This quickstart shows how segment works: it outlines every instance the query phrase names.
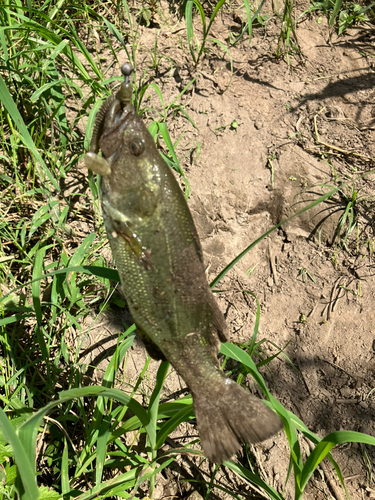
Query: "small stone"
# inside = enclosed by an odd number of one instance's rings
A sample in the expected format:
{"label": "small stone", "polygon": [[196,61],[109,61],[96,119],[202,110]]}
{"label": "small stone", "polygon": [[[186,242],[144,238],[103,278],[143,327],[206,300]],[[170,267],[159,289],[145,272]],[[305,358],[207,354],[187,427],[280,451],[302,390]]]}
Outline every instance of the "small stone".
{"label": "small stone", "polygon": [[202,500],[203,497],[196,491],[193,491],[191,495],[189,495],[188,500]]}
{"label": "small stone", "polygon": [[352,389],[349,389],[351,388],[344,386],[340,391],[341,396],[344,398],[350,398],[352,395]]}

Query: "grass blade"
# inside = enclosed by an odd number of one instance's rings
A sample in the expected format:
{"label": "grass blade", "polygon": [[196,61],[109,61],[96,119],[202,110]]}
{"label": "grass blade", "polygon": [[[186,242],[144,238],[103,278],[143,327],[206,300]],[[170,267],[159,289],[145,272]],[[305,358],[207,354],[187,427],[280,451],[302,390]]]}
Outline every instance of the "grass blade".
{"label": "grass blade", "polygon": [[46,250],[45,247],[37,252],[35,257],[33,269],[33,277],[32,290],[33,304],[36,317],[38,324],[41,325],[42,321],[42,312],[40,298],[41,291],[40,290],[40,277],[42,274],[43,262]]}
{"label": "grass blade", "polygon": [[36,481],[36,473],[34,464],[35,462],[35,449],[28,454],[22,443],[23,443],[22,436],[18,436],[3,410],[0,407],[0,425],[4,437],[11,446],[13,451],[14,458],[17,466],[17,477],[19,481],[15,482],[20,496],[24,500],[37,500],[39,496],[39,492]]}
{"label": "grass blade", "polygon": [[185,18],[187,34],[187,38],[189,49],[193,59],[194,63],[197,63],[194,50],[192,46],[193,36],[194,38],[193,23],[192,18],[193,0],[187,0],[185,10]]}
{"label": "grass blade", "polygon": [[[151,396],[148,411],[151,420],[156,430],[156,426],[157,420],[159,403],[161,392],[163,388],[166,376],[169,369],[169,362],[164,361],[160,365],[157,374],[156,380],[156,384]],[[156,433],[151,443],[152,449],[157,451],[156,444]]]}
{"label": "grass blade", "polygon": [[249,38],[249,45],[250,45],[252,37],[252,21],[250,5],[248,0],[243,0],[245,7],[247,19],[248,28]]}
{"label": "grass blade", "polygon": [[[173,146],[166,123],[162,122],[163,123],[157,123],[158,129],[163,139],[174,162],[172,166],[181,176],[183,178],[185,185],[185,198],[188,198],[190,191],[190,184],[183,171],[180,165]],[[169,166],[171,166],[169,160],[163,156]]]}
{"label": "grass blade", "polygon": [[176,413],[163,424],[157,434],[156,444],[155,445],[158,450],[164,443],[168,435],[175,430],[178,425],[183,422],[186,422],[192,418],[194,418],[194,413],[193,404],[191,403],[186,407],[182,409]]}
{"label": "grass blade", "polygon": [[331,17],[329,21],[329,26],[332,27],[339,12],[341,8],[342,2],[342,0],[336,0],[335,3],[333,11]]}
{"label": "grass blade", "polygon": [[207,33],[206,31],[205,34],[206,36],[209,32],[216,16],[220,9],[222,7],[226,0],[219,0],[216,5],[212,14],[210,18],[210,21],[207,29]]}
{"label": "grass blade", "polygon": [[371,436],[353,431],[338,431],[330,434],[320,441],[320,442],[314,449],[309,456],[303,468],[301,479],[301,490],[303,491],[309,479],[318,465],[327,455],[332,448],[338,444],[354,442],[367,444],[375,446],[375,438]]}
{"label": "grass blade", "polygon": [[299,215],[310,209],[334,195],[340,188],[336,188],[321,196],[316,200],[310,204],[288,218],[282,221],[278,224],[274,226],[252,243],[228,264],[210,284],[212,290],[219,282],[232,268],[236,263],[240,260],[253,248],[261,241],[274,231]]}
{"label": "grass blade", "polygon": [[239,464],[231,461],[224,461],[223,464],[225,466],[240,476],[259,487],[263,490],[267,492],[271,499],[276,500],[284,500],[284,498],[275,490],[264,481],[257,475],[253,473]]}
{"label": "grass blade", "polygon": [[47,273],[39,277],[37,277],[30,282],[20,285],[1,297],[0,298],[0,303],[3,302],[14,293],[19,290],[35,282],[45,278],[63,274],[76,273],[90,274],[117,282],[120,282],[118,271],[102,267],[94,266],[71,266],[73,267],[68,267]]}
{"label": "grass blade", "polygon": [[199,0],[194,0],[194,3],[197,8],[200,15],[203,29],[203,37],[205,38],[207,34],[206,29],[206,21],[203,7]]}
{"label": "grass blade", "polygon": [[70,489],[69,480],[69,471],[68,450],[68,446],[66,438],[64,438],[64,445],[62,457],[61,468],[61,491],[63,495],[64,495],[68,493]]}
{"label": "grass blade", "polygon": [[30,152],[34,157],[36,162],[35,166],[37,175],[40,179],[42,183],[48,182],[49,181],[56,190],[60,191],[59,185],[43,160],[33,141],[12,97],[3,79],[0,74],[0,99],[15,125],[21,135],[22,141]]}
{"label": "grass blade", "polygon": [[245,352],[239,347],[229,342],[221,344],[220,353],[233,359],[245,365],[248,369],[252,376],[256,381],[259,386],[266,396],[270,399],[271,395],[268,390],[263,378],[258,371],[255,364],[249,355]]}
{"label": "grass blade", "polygon": [[154,83],[151,83],[150,86],[154,89],[158,96],[162,104],[163,110],[163,115],[165,118],[165,105],[162,93],[158,85]]}
{"label": "grass blade", "polygon": [[101,106],[102,105],[104,100],[100,99],[96,99],[94,103],[90,112],[87,123],[86,130],[85,128],[84,149],[86,151],[90,150],[89,149],[91,138],[93,131],[93,127],[96,115],[98,110]]}

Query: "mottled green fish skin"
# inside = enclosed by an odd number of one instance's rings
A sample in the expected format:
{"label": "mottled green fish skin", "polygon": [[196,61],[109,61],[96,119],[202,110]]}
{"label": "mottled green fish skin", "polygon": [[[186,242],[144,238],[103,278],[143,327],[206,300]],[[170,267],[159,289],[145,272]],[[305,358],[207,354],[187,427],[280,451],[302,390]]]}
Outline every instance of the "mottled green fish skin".
{"label": "mottled green fish skin", "polygon": [[[204,452],[211,462],[218,463],[230,458],[242,444],[262,441],[279,431],[282,426],[281,420],[264,403],[224,376],[219,367],[217,356],[221,342],[226,342],[224,318],[207,283],[201,246],[193,220],[183,194],[171,170],[159,154],[152,137],[131,104],[132,89],[129,81],[130,65],[125,64],[122,68],[125,79],[119,92],[103,105],[96,118],[93,136],[86,162],[89,168],[102,174],[101,182],[103,218],[113,254],[120,276],[123,289],[131,314],[149,353],[154,359],[167,359],[185,381],[192,392],[198,427]],[[96,156],[100,148],[103,158]]]}

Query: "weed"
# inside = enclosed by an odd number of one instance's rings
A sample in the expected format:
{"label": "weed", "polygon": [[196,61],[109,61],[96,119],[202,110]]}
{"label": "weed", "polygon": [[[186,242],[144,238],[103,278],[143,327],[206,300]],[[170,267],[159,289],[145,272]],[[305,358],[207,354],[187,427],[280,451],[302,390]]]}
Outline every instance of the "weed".
{"label": "weed", "polygon": [[232,122],[226,125],[220,125],[215,128],[215,130],[220,130],[224,131],[228,128],[233,131],[237,130],[239,126],[239,123],[235,120],[232,121]]}
{"label": "weed", "polygon": [[155,17],[158,11],[158,0],[144,0],[143,3],[140,13],[140,20],[143,21],[146,26],[149,27],[150,25],[155,23]]}
{"label": "weed", "polygon": [[252,29],[254,24],[256,23],[264,27],[269,18],[270,17],[261,13],[265,0],[262,0],[253,15],[251,11],[251,6],[248,0],[243,0],[244,5],[246,13],[247,23],[244,24],[239,35],[236,37],[234,33],[230,32],[228,36],[228,41],[231,46],[235,46],[243,37],[247,31],[249,35],[249,46],[252,39]]}
{"label": "weed", "polygon": [[292,0],[285,0],[284,5],[284,10],[282,16],[275,11],[274,14],[281,20],[281,28],[278,43],[275,54],[278,58],[285,55],[287,63],[290,67],[290,55],[302,57],[302,53],[298,43],[295,27],[296,22],[293,18],[293,4]]}
{"label": "weed", "polygon": [[306,12],[322,11],[325,14],[329,14],[329,25],[332,27],[336,22],[338,35],[341,35],[349,27],[357,23],[370,20],[367,16],[368,13],[373,16],[373,9],[375,2],[368,5],[361,5],[350,1],[344,2],[341,0],[325,0],[323,1],[313,2],[310,8]]}
{"label": "weed", "polygon": [[[359,207],[363,204],[366,209],[366,202],[375,200],[373,196],[360,196],[361,189],[356,187],[356,182],[352,179],[350,183],[340,185],[339,192],[344,207],[344,211],[339,221],[336,234],[339,246],[349,251],[347,243],[349,237],[356,227],[358,231],[358,219]],[[359,246],[359,234],[357,230],[357,251]]]}
{"label": "weed", "polygon": [[305,315],[302,313],[301,312],[299,320],[301,324],[303,324],[307,323],[307,319]]}
{"label": "weed", "polygon": [[298,268],[299,274],[297,275],[300,275],[302,279],[303,282],[306,283],[306,276],[314,283],[316,283],[316,279],[315,278],[306,268],[300,267]]}
{"label": "weed", "polygon": [[[217,45],[227,53],[229,57],[231,66],[231,76],[233,73],[233,61],[229,50],[226,45],[216,38],[208,38],[212,25],[216,17],[226,0],[219,0],[215,6],[209,20],[208,27],[206,23],[206,19],[203,7],[199,0],[186,0],[185,15],[187,34],[187,38],[189,49],[196,67],[197,67],[200,60],[206,50],[206,44],[208,40]],[[194,5],[198,11],[201,22],[203,32],[201,41],[194,35],[193,16],[193,9]]]}
{"label": "weed", "polygon": [[250,276],[252,275],[255,269],[259,264],[258,262],[257,264],[256,264],[248,269],[246,272],[247,275]]}

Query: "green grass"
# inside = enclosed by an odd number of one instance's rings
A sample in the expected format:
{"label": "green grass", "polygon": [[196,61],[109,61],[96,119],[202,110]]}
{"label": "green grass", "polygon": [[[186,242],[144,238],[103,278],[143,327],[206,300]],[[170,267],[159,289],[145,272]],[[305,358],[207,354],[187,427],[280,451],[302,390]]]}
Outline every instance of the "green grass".
{"label": "green grass", "polygon": [[[65,498],[76,497],[83,499],[114,496],[129,498],[148,482],[148,494],[151,499],[159,473],[180,455],[205,460],[193,442],[174,450],[167,443],[167,438],[180,423],[190,423],[194,416],[190,395],[174,400],[160,401],[162,387],[168,372],[168,363],[160,364],[155,385],[145,392],[141,388],[148,385],[148,359],[136,381],[123,379],[121,368],[129,360],[129,350],[134,340],[134,326],[128,324],[120,334],[99,387],[86,384],[87,367],[81,362],[81,354],[92,329],[104,311],[115,308],[113,282],[118,282],[118,273],[110,268],[102,253],[106,240],[100,213],[98,178],[90,173],[83,176],[77,168],[89,143],[95,113],[121,77],[109,77],[110,68],[120,68],[119,49],[124,49],[130,62],[136,69],[141,49],[140,40],[141,6],[137,13],[124,0],[116,4],[104,2],[17,2],[0,5],[0,65],[1,169],[0,254],[1,314],[0,401],[0,494],[7,499]],[[257,336],[260,320],[260,307],[257,301],[257,318],[250,342],[240,347],[229,343],[223,345],[224,365],[231,358],[238,364],[237,380],[240,384],[247,374],[251,374],[263,392],[267,402],[283,419],[290,449],[290,471],[294,471],[295,499],[300,499],[312,474],[325,456],[331,461],[341,482],[342,474],[329,452],[333,446],[345,442],[375,444],[374,437],[344,431],[331,434],[320,440],[294,415],[285,409],[270,393],[258,368],[272,363],[274,356],[267,357]],[[162,60],[174,68],[174,62],[160,53],[156,42],[153,49],[147,52],[149,72],[143,75],[134,74],[135,102],[139,113],[154,116],[149,128],[156,141],[164,142],[164,159],[183,177],[187,198],[190,188],[175,151],[182,136],[173,144],[167,126],[177,112],[195,126],[179,98],[194,85],[194,78],[167,104],[156,78]],[[195,68],[215,49],[232,62],[230,47],[210,35],[216,16],[230,4],[222,1],[212,6],[207,2],[186,0],[182,10],[186,25],[186,36],[182,43]],[[360,199],[356,190],[349,191],[333,186],[300,214],[339,192],[348,202],[340,230],[355,228],[357,206]],[[275,499],[284,498],[257,475],[236,461],[227,461],[225,466]],[[261,10],[244,1],[247,22],[238,36],[251,40],[253,23]],[[273,227],[239,254],[211,283],[213,288],[244,255],[279,226]],[[317,446],[304,462],[298,434],[304,434]],[[146,98],[152,92],[159,97],[161,106],[158,112],[148,104]],[[219,486],[214,475],[203,486],[207,499],[211,488]],[[139,454],[136,444],[144,441],[146,454]],[[257,366],[251,359],[255,352],[260,360]],[[344,234],[341,238],[344,247],[348,238]],[[104,49],[111,62],[102,58]],[[138,401],[140,393],[144,400],[142,406]],[[286,356],[279,347],[277,355]]]}
{"label": "green grass", "polygon": [[335,0],[327,0],[323,1],[312,1],[310,7],[307,12],[321,12],[328,16],[329,25],[332,29],[334,27],[339,35],[345,32],[347,28],[351,27],[365,21],[370,21],[370,18],[374,19],[374,10],[375,2],[364,4],[361,2],[356,3],[351,1]]}

